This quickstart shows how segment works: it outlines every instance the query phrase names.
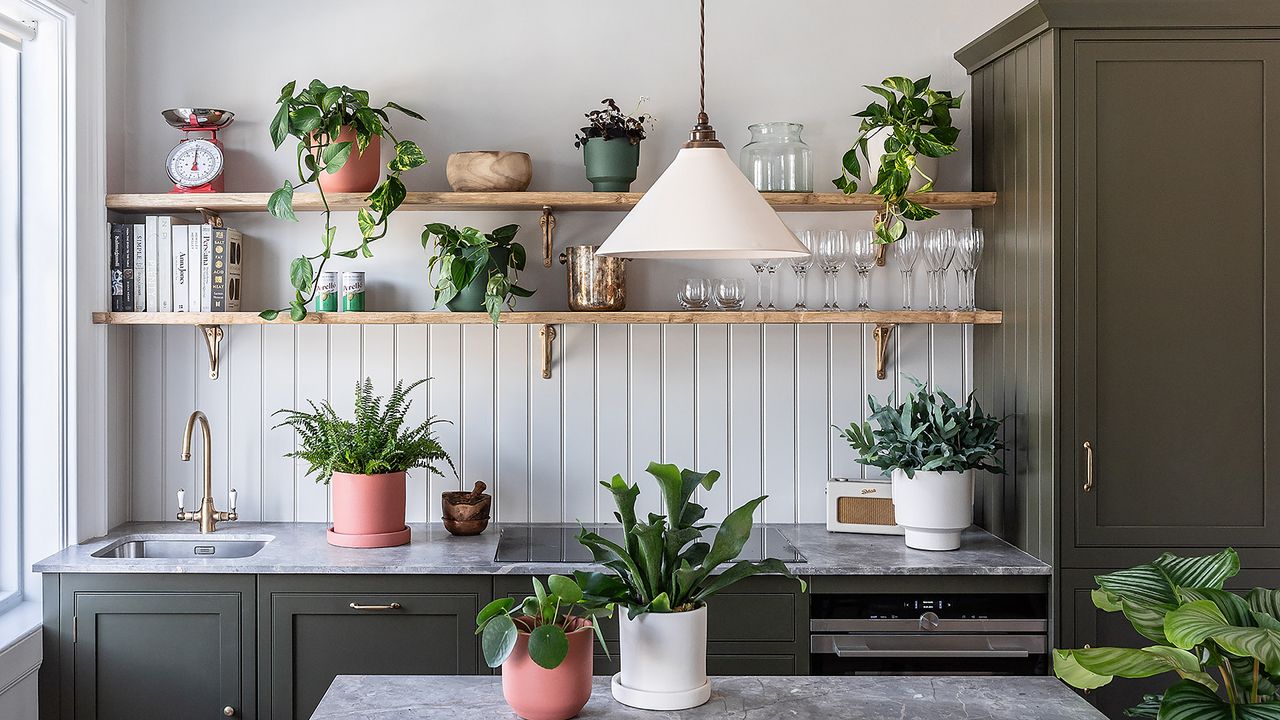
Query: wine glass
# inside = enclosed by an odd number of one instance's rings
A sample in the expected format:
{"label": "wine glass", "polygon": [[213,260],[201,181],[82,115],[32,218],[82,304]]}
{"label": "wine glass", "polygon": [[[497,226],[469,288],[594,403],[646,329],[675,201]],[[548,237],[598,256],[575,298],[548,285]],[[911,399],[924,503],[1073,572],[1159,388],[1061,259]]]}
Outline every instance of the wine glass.
{"label": "wine glass", "polygon": [[858,275],[859,283],[857,310],[867,310],[871,309],[869,302],[870,288],[870,273],[876,265],[879,250],[874,230],[858,230],[854,235],[850,247],[850,260]]}
{"label": "wine glass", "polygon": [[767,265],[770,260],[763,258],[750,259],[749,262],[755,273],[758,300],[754,310],[760,311],[765,309],[764,300],[764,279]]}
{"label": "wine glass", "polygon": [[957,277],[959,292],[959,300],[958,309],[973,311],[976,307],[975,289],[976,281],[976,270],[979,264],[984,246],[983,231],[979,228],[964,228],[957,231],[956,251]]}
{"label": "wine glass", "polygon": [[954,229],[948,228],[936,228],[930,230],[926,236],[924,251],[926,266],[929,272],[930,299],[929,310],[946,310],[945,274],[954,256],[956,248]]}
{"label": "wine glass", "polygon": [[678,294],[679,305],[687,310],[702,310],[708,307],[710,295],[710,285],[707,280],[699,278],[687,278],[682,280],[682,288]]}
{"label": "wine glass", "polygon": [[764,268],[767,275],[768,301],[764,309],[769,310],[777,310],[775,303],[777,282],[776,273],[780,265],[780,260],[776,258],[768,258],[764,260]]}
{"label": "wine glass", "polygon": [[790,258],[789,263],[797,279],[797,301],[793,309],[798,310],[806,310],[807,284],[807,273],[814,261],[813,251],[817,243],[817,232],[812,230],[803,230],[797,237],[806,249],[810,251],[808,255]]}
{"label": "wine glass", "polygon": [[817,251],[817,261],[824,275],[824,303],[821,309],[838,311],[841,309],[838,304],[838,273],[844,267],[850,253],[848,234],[843,230],[823,230]]}
{"label": "wine glass", "polygon": [[902,309],[908,310],[912,308],[913,292],[913,269],[918,260],[921,253],[921,242],[919,233],[913,230],[909,230],[896,242],[891,245],[893,258],[900,272],[902,281]]}
{"label": "wine glass", "polygon": [[720,278],[714,281],[714,302],[721,310],[738,310],[742,309],[745,297],[744,287],[741,279],[735,278]]}

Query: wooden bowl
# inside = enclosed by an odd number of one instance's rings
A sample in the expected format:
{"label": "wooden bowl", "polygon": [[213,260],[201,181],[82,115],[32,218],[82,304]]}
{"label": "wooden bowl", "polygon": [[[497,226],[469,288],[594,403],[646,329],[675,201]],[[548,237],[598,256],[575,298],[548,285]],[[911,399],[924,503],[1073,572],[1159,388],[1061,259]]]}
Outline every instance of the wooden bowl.
{"label": "wooden bowl", "polygon": [[525,152],[503,151],[468,151],[449,154],[445,174],[454,192],[520,192],[528,188],[532,177],[532,165],[530,156]]}
{"label": "wooden bowl", "polygon": [[447,517],[442,518],[443,524],[447,531],[456,536],[471,536],[480,534],[486,529],[490,518],[486,517],[468,520],[454,520]]}

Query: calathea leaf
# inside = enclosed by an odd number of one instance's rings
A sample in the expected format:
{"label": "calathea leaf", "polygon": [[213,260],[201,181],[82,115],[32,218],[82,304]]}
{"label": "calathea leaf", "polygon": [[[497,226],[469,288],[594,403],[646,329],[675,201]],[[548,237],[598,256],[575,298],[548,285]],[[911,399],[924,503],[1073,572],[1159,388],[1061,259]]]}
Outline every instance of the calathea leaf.
{"label": "calathea leaf", "polygon": [[1168,689],[1164,694],[1158,716],[1159,720],[1280,720],[1280,703],[1272,702],[1232,706],[1213,691],[1201,684],[1185,680],[1177,683]]}
{"label": "calathea leaf", "polygon": [[[1091,687],[1102,678],[1102,684],[1108,683],[1113,677],[1144,678],[1168,672],[1172,672],[1216,690],[1218,685],[1202,668],[1196,656],[1186,650],[1161,646],[1153,646],[1144,649],[1124,648],[1088,648],[1080,650],[1059,650],[1054,652],[1055,672],[1062,679],[1075,687],[1075,681],[1082,681]],[[1076,667],[1086,671],[1087,675],[1076,672]]]}
{"label": "calathea leaf", "polygon": [[1200,600],[1183,605],[1169,613],[1165,620],[1165,631],[1170,641],[1180,648],[1189,649],[1210,638],[1223,650],[1236,656],[1257,658],[1271,675],[1280,675],[1280,632],[1259,627],[1236,627],[1230,624],[1217,606],[1207,600]]}

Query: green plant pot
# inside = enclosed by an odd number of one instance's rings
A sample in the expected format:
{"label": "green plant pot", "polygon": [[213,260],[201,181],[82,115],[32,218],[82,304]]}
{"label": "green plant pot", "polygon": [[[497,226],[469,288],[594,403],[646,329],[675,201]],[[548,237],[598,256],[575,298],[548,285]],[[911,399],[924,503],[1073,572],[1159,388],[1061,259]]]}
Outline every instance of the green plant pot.
{"label": "green plant pot", "polygon": [[[451,300],[445,304],[451,312],[485,312],[484,299],[489,273],[485,272],[479,275],[469,284],[465,287]],[[496,268],[505,275],[508,266],[510,252],[510,248],[491,248],[489,270]]]}
{"label": "green plant pot", "polygon": [[593,192],[628,192],[631,184],[636,178],[640,154],[640,143],[633,144],[626,138],[614,138],[607,140],[592,137],[583,145],[584,161],[587,179],[593,184]]}

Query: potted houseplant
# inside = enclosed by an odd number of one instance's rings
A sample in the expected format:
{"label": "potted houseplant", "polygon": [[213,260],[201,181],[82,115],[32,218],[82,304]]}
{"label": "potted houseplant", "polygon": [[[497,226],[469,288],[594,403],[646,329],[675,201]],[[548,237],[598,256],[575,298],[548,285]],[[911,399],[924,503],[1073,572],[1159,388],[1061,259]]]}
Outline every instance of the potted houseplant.
{"label": "potted houseplant", "polygon": [[487,234],[471,227],[458,228],[440,223],[427,224],[420,238],[424,249],[435,247],[427,265],[436,307],[444,305],[454,312],[487,312],[496,326],[499,320],[503,304],[514,310],[515,297],[530,297],[534,292],[516,284],[517,274],[526,266],[526,251],[522,244],[513,241],[520,226],[512,224],[500,227]]}
{"label": "potted houseplant", "polygon": [[640,153],[640,143],[645,137],[646,122],[651,126],[655,119],[650,115],[639,114],[639,108],[646,98],[641,98],[632,114],[623,113],[611,97],[601,101],[604,108],[591,111],[584,114],[589,122],[575,136],[575,146],[583,149],[586,176],[596,192],[627,192],[637,175]]}
{"label": "potted houseplant", "polygon": [[1280,589],[1255,588],[1243,596],[1223,590],[1224,581],[1240,572],[1240,560],[1235,550],[1228,549],[1215,555],[1185,558],[1166,553],[1151,563],[1094,578],[1100,587],[1091,594],[1095,606],[1105,612],[1122,612],[1138,633],[1155,644],[1141,648],[1088,648],[1053,651],[1054,674],[1074,687],[1087,690],[1107,685],[1114,678],[1145,678],[1172,672],[1179,677],[1163,694],[1146,695],[1140,704],[1124,712],[1128,717],[1207,720],[1263,720],[1280,717]]}
{"label": "potted houseplant", "polygon": [[[369,244],[386,235],[389,215],[404,201],[407,191],[399,176],[404,172],[427,163],[423,151],[413,140],[398,140],[392,130],[388,108],[422,121],[424,117],[392,101],[379,106],[370,105],[369,92],[344,86],[330,87],[316,79],[295,94],[296,82],[285,84],[277,101],[279,107],[270,125],[271,140],[277,150],[290,135],[297,139],[296,159],[299,182],[287,180],[269,196],[267,210],[277,218],[298,221],[293,209],[293,192],[315,182],[324,210],[321,248],[315,255],[302,255],[291,261],[289,277],[296,294],[287,309],[295,322],[303,319],[316,290],[316,281],[331,255],[349,258],[373,256]],[[361,237],[358,246],[334,252],[336,229],[326,193],[365,192],[368,206],[357,211],[357,223]],[[385,136],[394,143],[393,157],[387,164],[388,175],[380,182],[380,139]],[[260,313],[264,319],[274,320],[283,309],[270,309]]]}
{"label": "potted houseplant", "polygon": [[327,531],[329,543],[346,547],[387,547],[409,543],[410,533],[405,523],[406,470],[425,467],[429,474],[443,475],[437,464],[443,460],[456,473],[452,461],[437,440],[432,427],[441,421],[433,417],[416,425],[406,426],[405,419],[411,405],[408,394],[426,379],[406,385],[398,380],[384,406],[383,397],[375,397],[371,379],[356,383],[354,419],[340,418],[327,400],[318,405],[310,400],[311,412],[283,409],[273,414],[285,417],[276,427],[292,427],[298,435],[298,448],[285,455],[308,463],[307,474],[315,474],[315,481],[332,485],[333,526]]}
{"label": "potted houseplant", "polygon": [[578,714],[591,696],[593,670],[592,632],[608,656],[608,649],[596,618],[613,614],[613,604],[596,600],[600,591],[610,592],[609,585],[616,580],[598,574],[576,573],[576,579],[550,574],[545,585],[536,578],[532,578],[534,593],[519,603],[512,597],[498,598],[486,605],[476,617],[477,629],[486,663],[492,668],[501,667],[504,698],[515,712],[526,720],[566,720]]}
{"label": "potted houseplant", "polygon": [[873,164],[869,149],[873,139],[881,145],[883,151],[877,156],[875,181],[869,191],[883,197],[883,204],[873,220],[879,242],[893,243],[905,234],[907,221],[925,220],[938,215],[937,211],[917,203],[907,195],[912,192],[928,192],[933,190],[938,158],[954,153],[959,131],[952,123],[950,111],[960,106],[962,96],[954,96],[950,91],[935,91],[929,87],[931,78],[926,77],[913,81],[903,76],[887,77],[879,86],[863,86],[881,98],[884,102],[873,102],[852,117],[861,118],[858,137],[842,159],[841,175],[833,180],[834,185],[846,194],[856,193],[863,174],[863,166],[858,157],[860,153],[868,171]]}
{"label": "potted houseplant", "polygon": [[706,674],[707,600],[741,579],[763,572],[795,577],[780,560],[771,558],[756,562],[740,560],[717,574],[718,567],[735,560],[751,534],[753,513],[767,496],[751,500],[729,514],[716,530],[712,542],[703,541],[701,532],[718,526],[700,523],[707,510],[689,499],[698,487],[710,489],[719,477],[719,472],[700,473],[666,464],[650,463],[646,471],[655,478],[661,491],[666,515],[649,514],[643,523],[636,517],[635,504],[640,490],[618,475],[601,484],[613,494],[624,538],[621,545],[583,528],[577,539],[591,550],[594,560],[607,568],[614,582],[583,583],[598,602],[612,602],[628,611],[620,616],[621,672],[612,678],[613,697],[626,705],[651,710],[675,710],[701,705],[711,696]]}
{"label": "potted houseplant", "polygon": [[876,429],[868,422],[851,424],[842,434],[852,448],[859,453],[858,462],[891,471],[893,500],[896,520],[904,529],[907,547],[925,550],[954,550],[960,547],[962,533],[972,522],[974,481],[973,470],[1004,473],[999,456],[1004,447],[1000,439],[1001,419],[985,414],[972,392],[963,406],[942,392],[932,393],[914,379],[916,391],[899,404],[880,405],[872,395],[867,400]]}

